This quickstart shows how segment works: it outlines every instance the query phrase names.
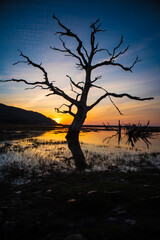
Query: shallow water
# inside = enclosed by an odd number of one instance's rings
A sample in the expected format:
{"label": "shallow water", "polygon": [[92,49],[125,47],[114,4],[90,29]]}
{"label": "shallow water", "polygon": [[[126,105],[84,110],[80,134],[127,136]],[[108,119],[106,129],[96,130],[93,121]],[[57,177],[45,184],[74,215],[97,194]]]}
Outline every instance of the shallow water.
{"label": "shallow water", "polygon": [[[113,131],[100,130],[98,131],[92,130],[88,131],[82,131],[80,134],[80,142],[83,144],[87,144],[90,149],[96,149],[97,146],[106,146],[110,148],[114,148],[129,149],[133,151],[152,152],[160,152],[160,133],[153,133],[149,139],[148,137],[148,139],[150,143],[148,147],[143,140],[139,139],[133,148],[131,144],[127,143],[127,135],[126,137],[124,131],[122,131],[122,139],[119,145],[118,142],[118,136],[115,136],[117,132]],[[54,130],[46,132],[37,138],[38,139],[44,140],[65,141],[65,138],[67,130],[66,128],[64,132],[64,130]]]}
{"label": "shallow water", "polygon": [[[82,131],[80,134],[80,141],[87,161],[91,166],[93,170],[102,170],[113,169],[123,171],[133,171],[145,167],[149,167],[153,166],[160,167],[160,133],[152,134],[148,140],[147,145],[141,138],[136,142],[134,147],[128,142],[124,131],[122,131],[122,137],[120,143],[118,143],[118,135],[116,135],[116,131],[108,131],[104,130],[96,131],[95,129],[88,131]],[[45,132],[39,135],[27,137],[24,139],[20,139],[2,142],[0,145],[2,149],[0,157],[0,165],[17,162],[24,163],[28,166],[41,166],[42,170],[48,165],[53,165],[53,162],[60,169],[67,171],[70,169],[74,169],[74,163],[67,145],[65,137],[67,130],[66,128],[57,128],[57,129]]]}

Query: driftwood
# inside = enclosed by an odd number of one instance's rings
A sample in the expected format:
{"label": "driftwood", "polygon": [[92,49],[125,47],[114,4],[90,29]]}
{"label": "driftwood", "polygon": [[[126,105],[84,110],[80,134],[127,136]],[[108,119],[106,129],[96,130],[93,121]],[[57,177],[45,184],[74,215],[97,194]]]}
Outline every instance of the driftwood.
{"label": "driftwood", "polygon": [[133,148],[137,142],[141,140],[147,145],[147,148],[149,148],[149,146],[151,143],[148,139],[152,138],[153,136],[153,134],[150,130],[149,126],[150,122],[148,121],[146,125],[144,126],[139,123],[136,125],[137,124],[133,124],[121,125],[119,120],[119,124],[117,128],[110,126],[109,124],[107,125],[104,124],[106,130],[116,131],[114,132],[116,133],[109,137],[106,137],[103,141],[103,142],[107,141],[107,144],[113,138],[119,137],[118,138],[118,145],[119,145],[122,139],[122,133],[121,129],[123,128],[124,129],[123,136],[128,138],[126,144],[130,144]]}
{"label": "driftwood", "polygon": [[148,149],[150,144],[151,144],[149,140],[148,139],[152,137],[152,133],[150,132],[149,131],[149,126],[150,122],[148,120],[148,123],[144,126],[142,126],[139,122],[136,126],[136,124],[129,125],[131,124],[127,125],[126,126],[125,134],[128,138],[127,142],[129,145],[130,143],[132,147],[134,147],[138,140],[139,141],[141,140],[147,145]]}

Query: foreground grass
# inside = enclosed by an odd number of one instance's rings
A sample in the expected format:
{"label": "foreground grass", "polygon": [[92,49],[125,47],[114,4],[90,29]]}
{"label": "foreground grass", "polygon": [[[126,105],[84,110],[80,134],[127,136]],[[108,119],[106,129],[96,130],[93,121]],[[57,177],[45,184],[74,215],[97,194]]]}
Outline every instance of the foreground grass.
{"label": "foreground grass", "polygon": [[134,240],[141,239],[147,239],[158,240],[160,235],[160,183],[160,171],[155,169],[134,173],[105,172],[75,173],[65,174],[59,173],[55,173],[36,182],[31,182],[27,184],[17,186],[5,181],[0,183],[0,239],[13,239],[13,235],[17,239],[29,240],[30,239],[48,239],[63,240],[68,236],[75,233],[79,233],[83,235],[89,240],[110,240],[129,239]]}

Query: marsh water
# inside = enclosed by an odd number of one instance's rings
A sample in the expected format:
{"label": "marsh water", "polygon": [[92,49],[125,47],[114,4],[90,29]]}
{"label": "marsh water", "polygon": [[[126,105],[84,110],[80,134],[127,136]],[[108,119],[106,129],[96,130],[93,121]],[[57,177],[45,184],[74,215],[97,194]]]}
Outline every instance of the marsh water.
{"label": "marsh water", "polygon": [[[130,142],[124,130],[122,130],[120,140],[116,131],[108,131],[104,129],[86,128],[80,133],[80,140],[87,162],[93,171],[115,170],[122,171],[133,171],[154,167],[160,168],[160,133],[151,133],[145,138],[140,138],[135,140],[134,144]],[[42,172],[49,171],[47,166],[50,166],[50,170],[57,169],[61,171],[72,171],[74,168],[74,163],[65,138],[67,132],[67,128],[55,128],[54,130],[44,131],[29,131],[24,133],[23,131],[7,132],[9,137],[15,134],[16,137],[10,137],[11,140],[5,138],[0,143],[0,166],[18,163],[23,167],[24,165],[28,167],[38,166]]]}
{"label": "marsh water", "polygon": [[[160,133],[151,133],[151,134],[148,138],[148,145],[141,139],[140,139],[136,142],[134,147],[132,147],[132,146],[128,140],[127,135],[126,137],[125,131],[122,131],[121,143],[118,143],[118,135],[116,131],[108,131],[104,129],[100,130],[95,128],[94,129],[90,128],[86,129],[82,130],[79,138],[83,149],[83,145],[88,146],[89,150],[97,151],[98,147],[102,147],[106,148],[107,147],[111,149],[116,151],[117,148],[120,148],[122,150],[129,150],[133,152],[135,151],[148,152],[160,152]],[[67,132],[67,129],[58,129],[54,130],[48,131],[37,137],[37,139],[43,140],[64,141],[65,141],[65,137]]]}

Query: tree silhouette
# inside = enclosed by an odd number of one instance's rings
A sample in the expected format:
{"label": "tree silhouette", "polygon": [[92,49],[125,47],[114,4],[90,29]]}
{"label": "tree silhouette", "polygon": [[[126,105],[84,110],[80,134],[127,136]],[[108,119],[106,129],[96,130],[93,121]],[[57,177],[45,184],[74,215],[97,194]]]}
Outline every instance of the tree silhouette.
{"label": "tree silhouette", "polygon": [[[20,55],[25,60],[19,61],[15,64],[22,62],[32,66],[42,71],[44,77],[44,81],[40,81],[30,82],[24,79],[17,79],[13,78],[8,80],[1,80],[1,82],[22,82],[28,85],[32,85],[31,90],[38,87],[42,89],[47,89],[51,92],[45,96],[56,95],[60,96],[69,102],[69,104],[64,104],[57,108],[56,109],[57,112],[66,114],[67,113],[73,116],[73,121],[69,128],[66,138],[68,143],[68,146],[72,153],[75,163],[76,168],[79,170],[84,170],[87,166],[85,158],[79,142],[79,134],[82,126],[87,116],[87,112],[92,109],[105,98],[108,97],[120,114],[122,114],[117,106],[116,106],[111,97],[117,98],[121,98],[126,97],[135,100],[142,101],[154,99],[152,97],[142,98],[125,93],[119,94],[110,92],[94,83],[102,77],[98,76],[94,79],[92,79],[91,74],[93,70],[97,69],[102,66],[115,66],[119,67],[125,71],[129,71],[132,72],[134,65],[140,61],[137,56],[135,60],[131,66],[127,67],[118,62],[118,57],[122,55],[127,52],[129,46],[122,51],[119,50],[123,42],[123,36],[122,36],[118,45],[114,48],[112,52],[105,48],[99,48],[99,44],[95,42],[95,37],[98,32],[105,32],[100,28],[101,24],[99,21],[99,19],[90,25],[91,31],[90,36],[90,52],[85,48],[80,38],[68,28],[64,25],[61,22],[54,14],[53,18],[58,24],[61,28],[63,30],[55,33],[59,35],[59,39],[62,44],[62,48],[51,47],[51,49],[61,52],[68,56],[75,58],[77,67],[85,72],[85,77],[84,81],[80,82],[75,82],[70,76],[66,75],[70,80],[71,90],[76,94],[76,98],[72,98],[61,89],[56,86],[55,85],[54,81],[49,81],[48,75],[42,64],[38,64],[32,61],[29,57],[25,55],[20,51]],[[94,102],[88,106],[87,104],[88,94],[91,88],[97,88],[102,90],[105,92]],[[68,48],[64,40],[64,35],[70,39],[74,39],[77,43],[77,47],[74,52]],[[97,53],[102,51],[106,52],[106,60],[104,60],[95,64],[92,64],[92,60]],[[76,112],[73,111],[73,107],[76,107]]]}

